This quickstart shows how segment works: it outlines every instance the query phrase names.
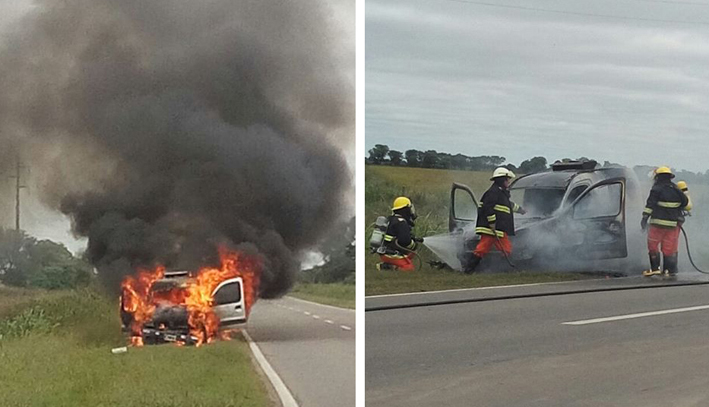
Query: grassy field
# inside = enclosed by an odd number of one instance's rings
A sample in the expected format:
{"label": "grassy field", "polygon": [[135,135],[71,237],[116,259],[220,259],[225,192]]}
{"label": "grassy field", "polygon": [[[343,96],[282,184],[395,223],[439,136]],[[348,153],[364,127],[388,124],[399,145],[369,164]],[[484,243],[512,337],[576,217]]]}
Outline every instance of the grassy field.
{"label": "grassy field", "polygon": [[126,345],[120,332],[117,308],[113,301],[91,290],[52,292],[0,288],[0,366],[0,391],[3,406],[123,406],[224,406],[257,407],[274,405],[263,382],[253,365],[247,343],[241,338],[201,347],[152,346],[141,348],[129,348],[127,353],[113,355],[110,349]]}
{"label": "grassy field", "polygon": [[[451,183],[456,182],[468,185],[479,198],[491,184],[489,172],[479,172],[365,165],[365,207],[366,239],[370,236],[377,216],[390,214],[390,206],[395,197],[402,195],[410,197],[414,203],[418,214],[414,235],[424,237],[448,232],[448,219]],[[370,295],[503,285],[572,280],[589,277],[573,273],[535,273],[529,272],[465,275],[448,270],[439,270],[429,267],[426,261],[437,260],[436,256],[424,247],[420,249],[419,254],[422,266],[414,272],[378,272],[374,266],[379,260],[378,256],[370,254],[366,244],[365,279],[366,295]]]}
{"label": "grassy field", "polygon": [[301,283],[297,283],[294,288],[289,294],[294,297],[323,304],[346,308],[355,309],[355,284],[339,284],[335,283],[331,284]]}

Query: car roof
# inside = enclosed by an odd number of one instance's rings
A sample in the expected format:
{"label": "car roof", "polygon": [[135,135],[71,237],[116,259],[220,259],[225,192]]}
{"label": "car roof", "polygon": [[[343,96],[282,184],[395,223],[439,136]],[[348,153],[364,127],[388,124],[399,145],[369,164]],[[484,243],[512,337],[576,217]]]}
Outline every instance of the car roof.
{"label": "car roof", "polygon": [[633,175],[630,169],[623,167],[605,167],[588,170],[583,170],[573,169],[557,171],[553,171],[549,170],[544,172],[529,174],[518,178],[510,187],[510,189],[533,188],[537,188],[541,189],[546,188],[553,189],[555,188],[566,189],[574,178],[583,174],[585,179],[589,179],[593,183],[607,179],[619,177],[623,177],[628,178]]}

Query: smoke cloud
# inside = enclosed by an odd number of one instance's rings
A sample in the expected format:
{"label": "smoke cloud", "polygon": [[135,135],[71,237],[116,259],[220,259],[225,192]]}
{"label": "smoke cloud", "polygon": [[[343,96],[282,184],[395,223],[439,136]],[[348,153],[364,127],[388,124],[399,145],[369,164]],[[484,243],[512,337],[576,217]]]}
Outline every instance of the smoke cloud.
{"label": "smoke cloud", "polygon": [[216,245],[225,243],[262,256],[266,264],[261,285],[261,297],[281,296],[292,284],[300,251],[315,246],[327,230],[342,215],[345,194],[351,190],[350,174],[342,152],[354,142],[354,85],[346,74],[353,50],[341,49],[329,8],[322,2],[195,0],[37,0],[29,13],[12,28],[0,54],[0,77],[4,87],[0,99],[0,141],[18,152],[42,183],[42,201],[71,217],[75,234],[88,237],[88,255],[107,286],[117,288],[119,280],[137,266],[163,263],[169,267],[189,268],[216,261]]}

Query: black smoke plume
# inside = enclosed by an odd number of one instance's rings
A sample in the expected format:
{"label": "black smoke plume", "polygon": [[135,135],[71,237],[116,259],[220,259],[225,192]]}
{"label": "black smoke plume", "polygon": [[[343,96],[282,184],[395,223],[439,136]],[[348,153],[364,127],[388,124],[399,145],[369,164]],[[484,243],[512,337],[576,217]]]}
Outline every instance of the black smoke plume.
{"label": "black smoke plume", "polygon": [[353,142],[354,114],[353,85],[344,74],[351,50],[342,50],[328,5],[318,1],[244,0],[37,0],[29,13],[14,26],[0,53],[0,142],[19,151],[42,183],[42,200],[71,217],[76,234],[89,237],[88,255],[108,287],[116,287],[123,276],[138,267],[162,263],[170,267],[193,267],[215,261],[216,246],[223,243],[261,255],[266,263],[261,286],[261,297],[281,296],[292,285],[299,251],[313,246],[341,215],[345,193],[351,190],[349,171],[341,151]]}

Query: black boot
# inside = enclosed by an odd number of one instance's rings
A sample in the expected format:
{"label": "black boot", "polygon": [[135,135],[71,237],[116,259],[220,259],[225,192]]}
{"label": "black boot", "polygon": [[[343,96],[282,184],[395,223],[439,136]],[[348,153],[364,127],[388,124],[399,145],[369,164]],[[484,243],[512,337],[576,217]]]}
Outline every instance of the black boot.
{"label": "black boot", "polygon": [[664,267],[666,275],[672,277],[676,276],[678,271],[678,258],[677,254],[670,256],[663,256]]}
{"label": "black boot", "polygon": [[476,267],[478,266],[482,259],[482,257],[477,256],[473,254],[467,258],[469,259],[467,263],[463,265],[463,270],[465,274],[470,274],[474,273]]}
{"label": "black boot", "polygon": [[661,274],[660,261],[660,254],[658,253],[649,253],[650,265],[650,270],[643,272],[644,275],[648,276]]}

